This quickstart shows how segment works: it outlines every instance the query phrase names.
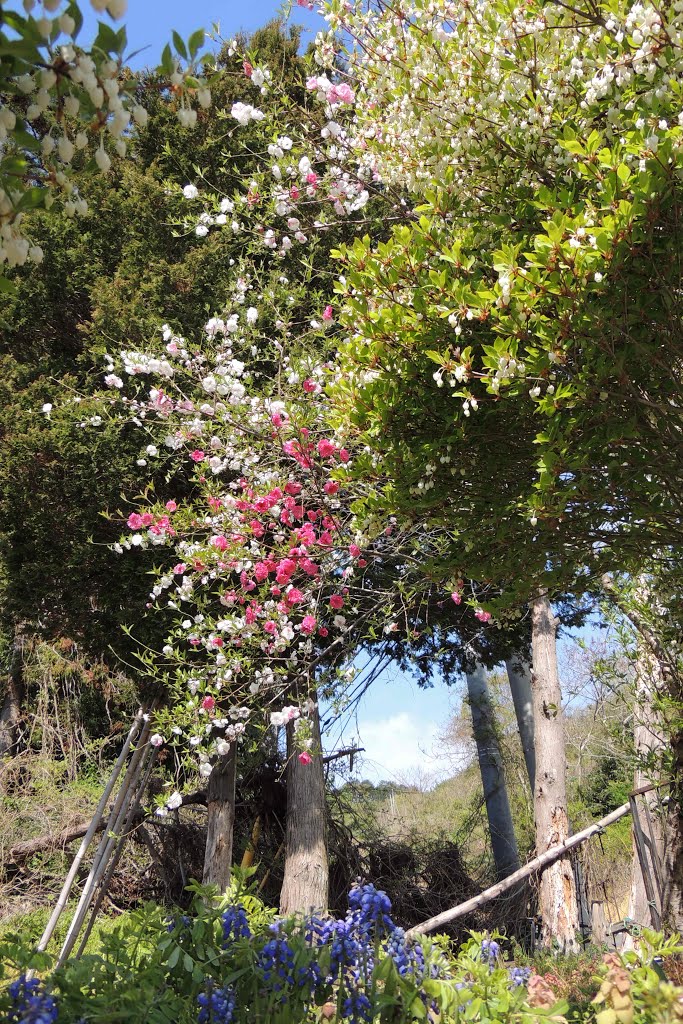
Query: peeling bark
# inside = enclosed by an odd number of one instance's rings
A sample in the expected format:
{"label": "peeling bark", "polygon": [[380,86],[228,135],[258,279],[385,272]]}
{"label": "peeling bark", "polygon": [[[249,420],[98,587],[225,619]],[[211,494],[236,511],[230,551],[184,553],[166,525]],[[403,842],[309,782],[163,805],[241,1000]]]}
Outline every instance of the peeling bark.
{"label": "peeling bark", "polygon": [[486,806],[492,850],[498,879],[504,878],[519,868],[519,856],[505,781],[503,761],[496,728],[495,717],[488,686],[486,669],[482,666],[477,666],[475,671],[466,675],[473,728]]}
{"label": "peeling bark", "polygon": [[[536,765],[534,802],[537,855],[566,840],[569,834],[566,795],[566,762],[564,729],[556,650],[556,622],[547,596],[541,595],[531,603],[533,664],[532,678],[533,713],[535,728],[535,755]],[[578,951],[579,918],[574,877],[570,857],[563,857],[547,867],[540,876],[539,901],[542,923],[542,942],[547,945],[556,945],[566,951]]]}
{"label": "peeling bark", "polygon": [[287,753],[288,757],[286,839],[284,877],[281,891],[280,912],[284,914],[326,911],[328,900],[329,873],[326,840],[325,815],[325,784],[320,732],[319,712],[316,708],[311,715],[313,741],[312,762],[303,765],[298,758],[294,740],[294,723],[287,724]]}
{"label": "peeling bark", "polygon": [[234,825],[235,815],[235,796],[237,744],[233,742],[228,753],[217,761],[209,778],[207,794],[207,834],[202,884],[209,885],[216,885],[222,893],[230,885],[231,875]]}

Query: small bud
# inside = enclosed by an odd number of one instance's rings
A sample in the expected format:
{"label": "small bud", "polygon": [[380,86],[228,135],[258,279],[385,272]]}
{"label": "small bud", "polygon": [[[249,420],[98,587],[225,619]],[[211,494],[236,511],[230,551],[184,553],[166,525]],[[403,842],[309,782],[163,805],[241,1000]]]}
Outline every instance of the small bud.
{"label": "small bud", "polygon": [[123,17],[126,13],[128,4],[127,5],[127,0],[108,0],[107,5],[107,9],[112,19],[117,20]]}
{"label": "small bud", "polygon": [[104,146],[100,146],[95,154],[95,162],[102,173],[105,174],[109,171],[112,166],[112,161],[108,153],[104,150]]}

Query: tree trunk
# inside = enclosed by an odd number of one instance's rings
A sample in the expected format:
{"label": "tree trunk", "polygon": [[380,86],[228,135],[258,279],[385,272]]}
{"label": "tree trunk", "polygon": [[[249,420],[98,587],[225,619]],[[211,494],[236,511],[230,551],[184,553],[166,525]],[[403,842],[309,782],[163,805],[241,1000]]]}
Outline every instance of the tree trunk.
{"label": "tree trunk", "polygon": [[222,893],[230,885],[231,875],[234,823],[235,817],[235,798],[237,743],[233,742],[228,753],[217,761],[209,777],[207,795],[207,834],[202,884],[216,885]]}
{"label": "tree trunk", "polygon": [[519,868],[519,856],[505,781],[503,762],[485,668],[479,664],[472,673],[467,673],[468,697],[472,716],[473,730],[483,787],[493,855],[498,880],[502,879]]}
{"label": "tree trunk", "polygon": [[[664,843],[662,880],[662,918],[668,930],[683,931],[683,731],[667,720],[669,713],[659,715],[658,723],[651,705],[642,723],[636,722],[636,729],[641,724],[646,727],[641,734],[635,736],[636,746],[640,743],[653,749],[653,744],[664,752],[669,745],[671,757],[669,797],[665,824],[663,828]],[[661,693],[676,719],[676,710],[683,706],[683,679],[680,669],[681,640],[679,636],[665,640],[667,630],[660,631],[660,619],[666,621],[666,608],[657,607],[647,575],[643,574],[638,579],[637,587],[632,595],[635,600],[624,599],[608,574],[603,577],[603,588],[636,630],[639,653],[637,668],[637,688],[641,675],[653,677],[654,686],[659,685]],[[642,892],[638,891],[638,868],[634,865],[632,882],[636,884],[632,897],[634,908],[642,904]],[[641,693],[641,699],[651,703],[654,688],[649,694]],[[641,666],[651,661],[654,669],[647,667],[641,673]],[[656,738],[659,731],[662,735],[662,743]]]}
{"label": "tree trunk", "polygon": [[[566,797],[566,759],[562,709],[556,650],[556,622],[547,596],[541,595],[531,603],[533,664],[532,677],[533,715],[535,727],[535,750],[536,768],[534,798],[536,845],[537,855],[566,840],[569,834]],[[540,881],[539,899],[542,922],[542,942],[547,945],[557,944],[563,950],[578,951],[577,936],[579,921],[574,875],[570,858],[566,857],[558,860],[543,871]]]}
{"label": "tree trunk", "polygon": [[281,914],[318,912],[327,910],[329,875],[325,828],[325,783],[321,743],[319,714],[317,707],[311,715],[313,743],[311,764],[302,764],[295,748],[294,723],[287,724],[287,753],[288,757],[287,784],[286,842],[284,876],[280,901]]}
{"label": "tree trunk", "polygon": [[519,731],[522,748],[525,760],[531,793],[535,791],[535,776],[536,770],[532,688],[531,681],[531,667],[527,660],[516,656],[505,661]]}
{"label": "tree trunk", "polygon": [[663,908],[663,921],[668,930],[674,930],[679,933],[683,932],[683,733],[674,738],[672,746],[674,755],[673,774],[674,778],[666,822],[666,844],[663,869],[664,879]]}
{"label": "tree trunk", "polygon": [[18,626],[15,631],[10,662],[7,675],[7,688],[0,714],[0,757],[13,754],[16,748],[24,691],[23,666],[23,654],[24,638]]}
{"label": "tree trunk", "polygon": [[[634,719],[634,743],[637,760],[633,781],[634,789],[657,783],[659,772],[651,767],[653,759],[660,763],[666,746],[666,740],[653,708],[653,696],[661,682],[659,663],[639,637],[637,648]],[[640,860],[634,839],[628,916],[641,926],[652,927],[654,923],[646,891]],[[650,814],[656,854],[664,867],[664,837],[660,795],[656,790],[641,796],[642,805],[647,804]],[[657,893],[658,901],[661,900],[661,893]],[[649,838],[649,831],[645,825],[645,831]],[[655,884],[654,871],[651,880]],[[661,902],[656,909],[661,910]]]}

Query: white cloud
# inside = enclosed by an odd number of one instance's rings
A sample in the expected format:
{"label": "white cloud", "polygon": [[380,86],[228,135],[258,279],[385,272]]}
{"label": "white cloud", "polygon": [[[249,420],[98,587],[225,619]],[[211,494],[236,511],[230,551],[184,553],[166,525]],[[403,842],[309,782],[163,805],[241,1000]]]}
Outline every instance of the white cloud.
{"label": "white cloud", "polygon": [[436,722],[419,720],[404,711],[385,718],[361,721],[358,726],[359,736],[359,745],[365,748],[365,752],[361,755],[355,775],[375,781],[388,780],[423,785],[431,783],[448,768],[448,761],[442,756],[437,756],[436,745],[438,727]]}

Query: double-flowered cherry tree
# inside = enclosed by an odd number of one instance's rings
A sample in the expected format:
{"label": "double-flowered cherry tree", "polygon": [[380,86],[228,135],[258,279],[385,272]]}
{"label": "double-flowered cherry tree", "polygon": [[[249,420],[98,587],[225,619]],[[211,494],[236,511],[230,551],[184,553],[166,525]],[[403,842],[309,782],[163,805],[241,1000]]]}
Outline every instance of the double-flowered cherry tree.
{"label": "double-flowered cherry tree", "polygon": [[[422,1],[400,6],[331,1],[326,10],[331,32],[317,40],[318,71],[307,79],[299,118],[257,55],[243,55],[244,97],[222,114],[232,129],[251,133],[258,162],[230,193],[199,175],[183,189],[181,220],[200,240],[219,230],[244,240],[232,295],[213,299],[203,339],[184,340],[181,323],[165,330],[162,346],[112,355],[106,378],[115,400],[100,407],[149,433],[139,461],[164,459],[179,492],[136,508],[121,548],[157,546],[164,561],[150,599],[172,616],[167,642],[155,662],[173,699],[157,715],[155,742],[189,746],[209,778],[251,721],[290,723],[295,766],[319,754],[311,694],[322,649],[347,637],[369,548],[386,544],[387,519],[395,516],[394,537],[420,530],[410,556],[429,552],[429,572],[457,602],[472,579],[473,610],[480,620],[518,614],[520,605],[533,601],[539,654],[550,655],[554,628],[547,594],[590,588],[605,569],[637,567],[642,555],[674,554],[680,530],[680,408],[668,393],[680,387],[681,9],[619,0],[595,4]],[[96,142],[109,131],[122,151],[129,118],[112,57],[126,42],[103,33],[99,51],[111,61],[91,68],[75,48],[29,59],[10,78],[14,96],[37,89],[60,127],[39,136],[38,172],[79,208],[71,185],[68,119],[85,110]],[[537,688],[537,724],[551,732],[537,806],[539,850],[567,834],[553,660]],[[163,57],[171,88],[182,95],[178,116],[191,128],[191,101],[209,101],[194,63],[199,43]],[[563,891],[572,885],[566,862],[546,872],[546,927],[562,944],[571,944],[575,919],[563,913]],[[3,235],[9,263],[26,259],[31,245],[20,237],[21,203],[42,202],[45,191],[4,189]],[[3,108],[3,123],[20,147],[36,153],[36,143],[19,134],[38,112],[31,105],[19,125],[17,100]],[[72,6],[57,17],[25,20],[24,34],[78,31]],[[341,223],[355,240],[341,238],[335,300],[328,241]],[[307,283],[291,289],[287,267],[310,267]],[[85,75],[86,100],[63,86]],[[382,193],[382,224],[372,212],[372,192]],[[108,155],[100,145],[94,162],[106,172]],[[482,587],[498,598],[482,608]],[[310,311],[310,292],[320,298],[318,312]]]}

